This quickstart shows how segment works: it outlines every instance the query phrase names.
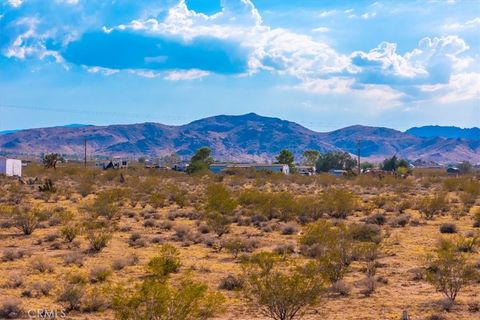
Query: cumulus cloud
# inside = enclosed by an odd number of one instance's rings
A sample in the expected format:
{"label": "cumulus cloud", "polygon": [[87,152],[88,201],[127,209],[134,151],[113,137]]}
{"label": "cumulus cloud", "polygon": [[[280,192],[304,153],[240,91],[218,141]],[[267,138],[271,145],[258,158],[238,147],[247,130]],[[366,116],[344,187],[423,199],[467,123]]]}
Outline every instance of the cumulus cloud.
{"label": "cumulus cloud", "polygon": [[7,0],[8,4],[13,7],[16,8],[20,7],[22,5],[23,1],[24,0]]}

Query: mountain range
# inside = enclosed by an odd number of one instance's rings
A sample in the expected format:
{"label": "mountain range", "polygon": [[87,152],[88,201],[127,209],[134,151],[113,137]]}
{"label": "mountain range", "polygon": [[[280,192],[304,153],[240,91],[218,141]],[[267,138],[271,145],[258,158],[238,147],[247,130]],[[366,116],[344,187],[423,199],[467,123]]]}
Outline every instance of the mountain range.
{"label": "mountain range", "polygon": [[[0,135],[0,155],[24,155],[37,156],[43,153],[55,152],[67,155],[83,155],[85,139],[88,144],[88,153],[95,156],[156,157],[176,153],[183,157],[189,157],[200,147],[207,146],[212,149],[214,158],[218,160],[241,161],[272,161],[282,148],[291,150],[299,158],[304,150],[313,149],[323,152],[341,150],[357,154],[357,141],[360,141],[360,152],[362,157],[374,161],[382,160],[395,154],[403,158],[441,163],[447,163],[467,160],[476,163],[480,162],[480,138],[476,139],[475,134],[466,136],[454,136],[443,137],[445,127],[430,127],[413,128],[403,132],[387,128],[356,125],[329,132],[316,132],[290,121],[250,113],[238,116],[222,115],[197,120],[185,125],[176,126],[153,123],[102,126],[80,125],[22,130]],[[433,134],[436,128],[438,134]]]}

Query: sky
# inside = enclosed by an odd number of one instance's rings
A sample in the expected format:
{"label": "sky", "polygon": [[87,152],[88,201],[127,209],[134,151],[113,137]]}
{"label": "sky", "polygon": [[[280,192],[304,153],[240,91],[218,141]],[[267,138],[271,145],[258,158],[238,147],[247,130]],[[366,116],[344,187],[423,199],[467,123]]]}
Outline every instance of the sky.
{"label": "sky", "polygon": [[250,112],[294,121],[316,131],[328,131],[355,124],[388,127],[401,130],[420,125],[454,125],[462,127],[480,126],[480,0],[407,0],[403,1],[331,0],[103,0],[0,0],[0,130],[53,126],[75,123],[100,125],[151,122],[181,125],[200,118],[221,114],[244,114]]}

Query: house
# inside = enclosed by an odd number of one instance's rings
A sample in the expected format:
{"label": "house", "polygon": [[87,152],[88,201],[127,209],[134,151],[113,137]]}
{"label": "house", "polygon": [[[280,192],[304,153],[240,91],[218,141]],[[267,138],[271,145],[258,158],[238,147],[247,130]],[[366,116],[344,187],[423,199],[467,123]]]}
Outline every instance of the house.
{"label": "house", "polygon": [[447,174],[453,175],[457,175],[461,173],[460,172],[459,168],[455,167],[448,167],[446,170]]}
{"label": "house", "polygon": [[339,177],[347,175],[348,172],[346,170],[332,169],[330,171],[329,169],[329,174],[334,176]]}
{"label": "house", "polygon": [[96,163],[96,167],[101,168],[104,170],[111,169],[119,169],[128,168],[129,162],[127,159],[115,158],[114,159],[105,161],[99,162]]}
{"label": "house", "polygon": [[13,159],[0,157],[0,174],[3,174],[7,176],[16,176],[21,177],[22,173],[22,161],[18,159]]}
{"label": "house", "polygon": [[296,166],[296,172],[299,174],[309,176],[315,174],[316,170],[315,166]]}
{"label": "house", "polygon": [[223,171],[227,169],[254,169],[257,171],[265,171],[281,173],[288,175],[290,172],[289,166],[285,164],[271,164],[249,163],[215,163],[211,165],[210,164],[209,169],[214,173],[218,173]]}
{"label": "house", "polygon": [[185,172],[190,163],[186,162],[179,162],[181,163],[177,163],[173,164],[171,169],[174,171],[183,172]]}

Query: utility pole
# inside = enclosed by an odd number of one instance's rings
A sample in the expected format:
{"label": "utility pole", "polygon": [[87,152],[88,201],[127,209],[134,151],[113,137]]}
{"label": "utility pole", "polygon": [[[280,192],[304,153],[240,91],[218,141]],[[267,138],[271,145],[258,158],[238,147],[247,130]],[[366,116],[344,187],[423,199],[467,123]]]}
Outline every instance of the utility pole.
{"label": "utility pole", "polygon": [[357,144],[357,150],[358,166],[358,175],[362,174],[361,173],[361,160],[360,155],[361,143],[359,139],[358,138],[356,142]]}
{"label": "utility pole", "polygon": [[87,139],[85,139],[84,142],[84,166],[86,169],[87,165]]}

